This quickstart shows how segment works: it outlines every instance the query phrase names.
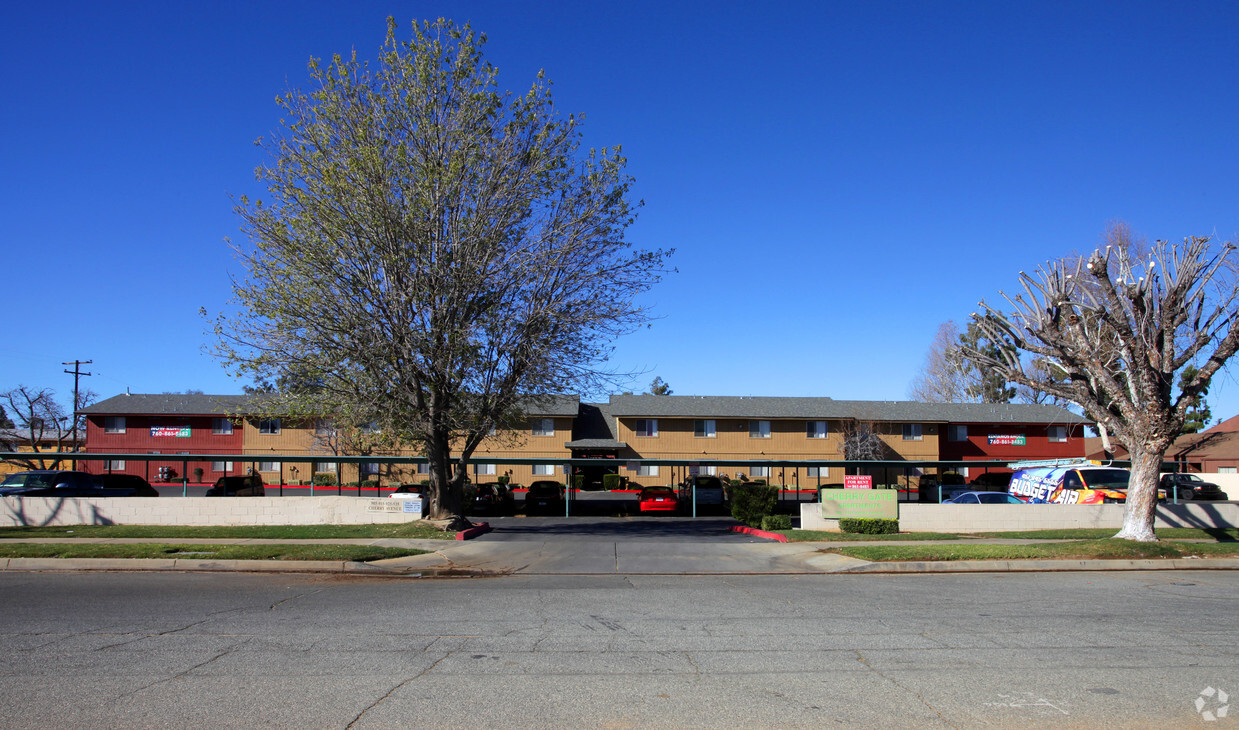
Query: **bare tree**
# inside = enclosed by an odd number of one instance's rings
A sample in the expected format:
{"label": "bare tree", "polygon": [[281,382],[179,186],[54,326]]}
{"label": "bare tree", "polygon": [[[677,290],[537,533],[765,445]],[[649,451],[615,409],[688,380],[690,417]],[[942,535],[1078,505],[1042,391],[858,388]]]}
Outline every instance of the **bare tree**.
{"label": "bare tree", "polygon": [[649,320],[634,298],[660,280],[667,252],[635,249],[623,237],[635,213],[628,201],[630,182],[619,147],[580,153],[580,120],[558,114],[542,76],[522,95],[498,92],[495,69],[481,58],[484,37],[448,21],[414,25],[412,41],[397,41],[392,20],[377,67],[336,56],[326,68],[311,59],[312,91],[291,90],[280,99],[285,121],[279,136],[263,144],[275,162],[258,170],[272,197],[267,203],[242,198],[237,210],[252,245],[239,251],[248,276],[233,283],[238,315],[218,319],[219,353],[243,375],[256,376],[260,384],[291,376],[316,386],[292,393],[265,395],[273,409],[310,418],[350,410],[406,443],[419,444],[430,461],[429,515],[462,526],[462,488],[470,456],[494,428],[519,426],[522,406],[542,394],[601,391],[613,383],[605,364],[612,340]]}
{"label": "bare tree", "polygon": [[923,365],[909,388],[908,395],[913,400],[924,402],[939,402],[943,403],[962,402],[965,397],[966,385],[959,359],[956,355],[960,333],[953,320],[948,320],[939,327],[927,353]]}
{"label": "bare tree", "polygon": [[878,433],[878,425],[872,421],[860,419],[849,419],[843,421],[841,425],[841,448],[844,460],[855,461],[873,461],[884,460],[888,454],[887,446]]}
{"label": "bare tree", "polygon": [[[12,413],[13,428],[8,435],[0,434],[0,451],[19,452],[22,444],[29,444],[32,454],[44,453],[43,446],[50,444],[56,453],[77,450],[71,436],[74,431],[75,413],[90,404],[98,396],[88,389],[79,392],[77,405],[74,411],[67,410],[57,401],[55,391],[49,388],[37,389],[22,385],[1,394],[0,399],[7,404],[6,410]],[[27,458],[13,458],[5,461],[27,469],[59,468],[60,459],[45,459],[32,456]],[[85,417],[78,416],[77,430],[85,432]]]}
{"label": "bare tree", "polygon": [[[1048,262],[1032,275],[1020,274],[1023,293],[1003,296],[1010,308],[1005,313],[985,304],[974,320],[994,338],[1006,337],[1014,346],[994,356],[974,349],[964,351],[975,363],[1001,371],[1008,380],[1073,402],[1096,421],[1104,439],[1112,438],[1127,448],[1133,464],[1123,527],[1115,537],[1146,541],[1157,540],[1153,527],[1159,470],[1165,451],[1180,433],[1188,412],[1208,387],[1212,377],[1239,348],[1239,282],[1234,265],[1232,244],[1213,245],[1207,237],[1190,237],[1177,245],[1158,240],[1147,257],[1135,256],[1133,246],[1110,244],[1083,260]],[[1176,389],[1176,375],[1194,363],[1199,368]],[[1044,363],[1041,372],[1025,366],[1030,360]]]}

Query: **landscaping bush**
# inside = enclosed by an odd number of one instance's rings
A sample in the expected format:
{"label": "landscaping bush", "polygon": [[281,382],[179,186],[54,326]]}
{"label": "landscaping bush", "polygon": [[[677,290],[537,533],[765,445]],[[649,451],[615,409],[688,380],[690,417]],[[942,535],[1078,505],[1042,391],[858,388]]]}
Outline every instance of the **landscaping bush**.
{"label": "landscaping bush", "polygon": [[626,478],[618,474],[605,474],[603,477],[603,489],[609,491],[614,491],[626,488]]}
{"label": "landscaping bush", "polygon": [[338,483],[334,474],[322,473],[324,474],[315,474],[312,478],[312,484],[315,486],[334,486]]}
{"label": "landscaping bush", "polygon": [[839,520],[840,530],[845,533],[864,534],[894,534],[899,532],[898,519],[860,518],[843,518]]}
{"label": "landscaping bush", "polygon": [[733,487],[731,497],[731,513],[733,518],[750,527],[760,528],[763,518],[772,514],[777,504],[778,494],[777,488],[764,485],[757,485],[749,484]]}
{"label": "landscaping bush", "polygon": [[577,475],[571,475],[570,480],[571,488],[577,490],[581,490],[584,485],[584,476],[579,474]]}
{"label": "landscaping bush", "polygon": [[767,531],[790,530],[792,526],[790,515],[777,514],[779,515],[768,515],[762,519],[761,529]]}
{"label": "landscaping bush", "polygon": [[361,482],[361,488],[371,490],[378,490],[380,483],[377,479],[368,479]]}

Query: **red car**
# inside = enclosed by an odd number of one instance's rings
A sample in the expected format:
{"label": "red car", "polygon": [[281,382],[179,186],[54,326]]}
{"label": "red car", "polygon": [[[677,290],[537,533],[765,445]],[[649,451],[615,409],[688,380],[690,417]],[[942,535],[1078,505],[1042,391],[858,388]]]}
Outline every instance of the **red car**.
{"label": "red car", "polygon": [[671,487],[662,486],[644,487],[639,494],[639,506],[641,512],[676,512],[678,508],[678,497],[676,493]]}

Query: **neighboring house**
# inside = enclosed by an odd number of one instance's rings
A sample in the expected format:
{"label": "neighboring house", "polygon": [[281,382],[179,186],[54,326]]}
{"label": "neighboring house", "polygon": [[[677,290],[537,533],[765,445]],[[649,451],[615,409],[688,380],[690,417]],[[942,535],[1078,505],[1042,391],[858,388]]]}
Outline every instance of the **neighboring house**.
{"label": "neighboring house", "polygon": [[[1181,435],[1168,449],[1164,457],[1164,464],[1176,463],[1180,471],[1195,473],[1234,474],[1239,473],[1239,415],[1198,433]],[[1103,451],[1099,438],[1090,437],[1087,451],[1089,459],[1105,460],[1110,458],[1121,461],[1129,459],[1128,450],[1117,444],[1109,456]]]}
{"label": "neighboring house", "polygon": [[[749,464],[735,467],[692,464],[698,461],[838,461],[847,458],[844,441],[862,434],[884,461],[962,461],[1084,458],[1083,418],[1055,406],[862,401],[840,401],[829,398],[615,395],[606,403],[581,403],[576,395],[554,395],[527,401],[525,427],[491,434],[474,453],[475,461],[491,458],[529,463],[472,464],[470,478],[479,483],[506,475],[521,485],[540,479],[566,480],[559,460],[597,459],[597,466],[576,467],[587,485],[601,485],[604,474],[619,474],[644,484],[670,484],[692,473],[711,473],[790,484],[841,483],[842,467]],[[428,478],[424,466],[338,463],[338,456],[362,455],[334,443],[330,420],[299,422],[252,416],[250,396],[172,395],[120,395],[87,407],[87,453],[169,453],[167,462],[96,464],[92,467],[157,477],[161,465],[180,471],[187,456],[235,454],[245,456],[244,463],[189,463],[204,468],[204,480],[255,469],[268,482],[307,481],[316,473],[339,474],[345,483],[366,478],[406,482]],[[912,486],[921,474],[918,467],[886,467],[878,482]],[[303,456],[304,462],[280,464],[263,456],[280,455]],[[413,456],[418,452],[404,449],[371,454]],[[655,459],[685,462],[678,466],[642,463]]]}
{"label": "neighboring house", "polygon": [[[31,452],[30,463],[0,462],[0,475],[8,474],[33,468],[53,468],[55,461],[42,459],[36,452],[76,451],[76,446],[73,442],[71,433],[60,437],[56,433],[36,431],[34,441],[32,442],[29,429],[0,429],[0,452]],[[68,468],[69,463],[63,460],[58,468]],[[79,434],[82,438],[86,434]]]}

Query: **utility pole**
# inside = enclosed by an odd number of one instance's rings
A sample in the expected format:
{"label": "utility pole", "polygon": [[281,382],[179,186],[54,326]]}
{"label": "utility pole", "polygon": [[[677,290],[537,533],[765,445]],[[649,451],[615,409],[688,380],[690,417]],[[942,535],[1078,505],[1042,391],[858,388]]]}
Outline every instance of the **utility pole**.
{"label": "utility pole", "polygon": [[[76,360],[71,362],[63,362],[62,365],[74,365],[73,371],[65,370],[64,373],[74,375],[74,385],[72,425],[72,444],[75,452],[79,450],[78,440],[77,436],[78,432],[79,385],[80,377],[93,375],[92,373],[80,371],[80,365],[85,364],[92,364],[94,361],[80,361]],[[73,459],[72,464],[73,471],[77,469],[76,459]]]}

